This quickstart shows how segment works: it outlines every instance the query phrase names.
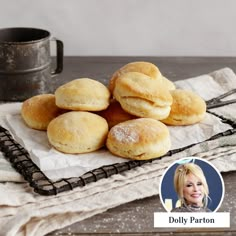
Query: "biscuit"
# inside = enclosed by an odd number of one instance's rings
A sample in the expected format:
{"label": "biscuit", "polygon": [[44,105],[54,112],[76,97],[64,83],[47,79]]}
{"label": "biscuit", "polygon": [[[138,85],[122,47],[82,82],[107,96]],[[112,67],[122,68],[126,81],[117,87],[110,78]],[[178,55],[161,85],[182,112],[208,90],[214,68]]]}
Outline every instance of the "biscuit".
{"label": "biscuit", "polygon": [[122,157],[131,159],[136,160],[146,160],[159,157],[165,154],[170,150],[171,144],[170,138],[169,131],[165,124],[164,124],[159,121],[149,118],[139,118],[120,123],[111,128],[108,134],[106,145],[109,151],[115,155]]}
{"label": "biscuit", "polygon": [[30,98],[24,101],[21,108],[21,115],[23,119],[27,126],[34,129],[41,130],[46,130],[48,125],[50,121],[59,115],[65,112],[64,110],[56,106],[55,101],[55,96],[52,94],[40,94],[42,95],[37,95]]}
{"label": "biscuit", "polygon": [[108,87],[111,93],[113,93],[115,86],[115,85],[117,78],[124,74],[128,72],[138,72],[146,75],[154,79],[161,79],[162,76],[161,73],[157,67],[153,63],[142,61],[138,61],[136,62],[132,62],[125,65],[116,71],[112,76],[109,82],[109,83]]}
{"label": "biscuit", "polygon": [[91,111],[98,111],[103,110],[107,108],[109,104],[110,93],[107,87],[98,81],[92,79],[86,78],[79,78],[81,79],[76,79],[65,84],[59,87],[55,92],[56,100],[56,104],[58,107],[70,110]]}
{"label": "biscuit", "polygon": [[50,122],[47,131],[48,140],[54,148],[62,152],[74,154],[79,153],[85,153],[95,151],[104,146],[107,137],[108,131],[108,125],[105,119],[95,114],[89,112],[79,111],[71,111],[59,116]]}
{"label": "biscuit", "polygon": [[161,81],[163,85],[164,86],[169,90],[175,90],[176,88],[175,84],[171,81],[165,77],[163,75]]}
{"label": "biscuit", "polygon": [[161,85],[158,81],[153,79],[146,75],[138,72],[129,72],[124,74],[117,78],[115,87],[114,92],[114,96],[116,100],[120,103],[122,108],[127,112],[136,116],[140,117],[153,118],[159,120],[166,118],[169,114],[170,110],[170,107],[172,103],[172,97],[169,92],[166,88],[161,86]]}
{"label": "biscuit", "polygon": [[171,106],[171,110],[169,116],[161,121],[166,124],[171,125],[189,125],[197,123],[204,119],[206,112],[206,104],[204,100],[198,95],[195,93],[191,91],[176,89],[177,90],[170,91],[173,98],[173,102]]}
{"label": "biscuit", "polygon": [[105,118],[108,123],[109,127],[110,128],[111,128],[115,125],[122,122],[136,118],[138,118],[137,117],[123,110],[119,102],[114,99],[112,99],[109,106],[106,110],[100,111],[98,114],[104,118]]}

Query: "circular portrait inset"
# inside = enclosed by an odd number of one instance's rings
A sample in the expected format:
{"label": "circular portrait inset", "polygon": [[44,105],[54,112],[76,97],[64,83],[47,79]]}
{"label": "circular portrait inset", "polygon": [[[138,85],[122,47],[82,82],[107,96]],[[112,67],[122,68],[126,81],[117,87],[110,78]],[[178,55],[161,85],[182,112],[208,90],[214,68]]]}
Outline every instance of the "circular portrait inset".
{"label": "circular portrait inset", "polygon": [[165,209],[169,212],[215,212],[220,206],[222,202],[224,195],[224,184],[223,179],[220,173],[212,164],[205,160],[200,158],[191,157],[187,157],[174,162],[171,166],[170,165],[162,176],[160,183],[160,189],[159,189],[161,201]]}

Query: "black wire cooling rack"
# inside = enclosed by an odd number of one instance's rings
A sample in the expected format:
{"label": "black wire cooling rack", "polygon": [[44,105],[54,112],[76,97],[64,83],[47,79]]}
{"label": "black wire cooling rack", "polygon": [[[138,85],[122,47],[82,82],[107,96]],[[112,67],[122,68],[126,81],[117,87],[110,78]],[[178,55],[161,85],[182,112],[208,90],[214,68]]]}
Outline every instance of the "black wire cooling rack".
{"label": "black wire cooling rack", "polygon": [[[45,196],[55,195],[61,192],[72,190],[76,187],[81,187],[104,178],[108,178],[113,175],[121,173],[153,161],[157,161],[166,156],[170,156],[174,154],[183,151],[197,144],[193,144],[179,149],[171,150],[163,156],[157,159],[145,160],[138,161],[134,160],[126,162],[103,166],[88,172],[79,177],[67,178],[63,178],[59,180],[55,181],[50,180],[39,168],[36,164],[33,163],[27,150],[17,142],[14,139],[8,130],[0,126],[0,151],[3,152],[5,157],[12,165],[24,178],[28,182],[35,192]],[[214,140],[220,137],[231,135],[236,133],[236,122],[219,115],[214,112],[209,111],[209,109],[227,105],[229,104],[236,103],[236,99],[225,101],[220,100],[234,93],[236,93],[236,89],[234,89],[225,94],[218,97],[210,100],[206,102],[207,106],[207,112],[220,118],[222,122],[231,125],[232,129],[226,131],[213,136],[209,139],[204,141]]]}

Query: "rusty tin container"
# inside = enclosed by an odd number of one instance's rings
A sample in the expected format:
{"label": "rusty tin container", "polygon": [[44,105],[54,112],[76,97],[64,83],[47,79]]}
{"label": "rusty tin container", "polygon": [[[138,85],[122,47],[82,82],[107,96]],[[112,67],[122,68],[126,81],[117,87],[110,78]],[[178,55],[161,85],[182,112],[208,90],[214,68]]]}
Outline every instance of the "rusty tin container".
{"label": "rusty tin container", "polygon": [[[52,93],[53,89],[51,78],[62,72],[63,66],[63,43],[59,40],[51,37],[49,32],[43,29],[29,28],[5,28],[0,30],[0,101],[22,101],[37,94]],[[50,41],[55,39],[57,51],[57,62],[56,69],[52,71],[51,65],[52,63],[50,49]]]}

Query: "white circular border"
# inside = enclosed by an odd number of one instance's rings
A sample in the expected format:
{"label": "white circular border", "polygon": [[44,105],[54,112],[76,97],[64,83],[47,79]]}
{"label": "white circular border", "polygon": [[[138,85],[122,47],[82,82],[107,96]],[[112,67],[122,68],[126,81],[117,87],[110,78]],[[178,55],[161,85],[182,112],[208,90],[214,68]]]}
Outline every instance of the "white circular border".
{"label": "white circular border", "polygon": [[162,198],[161,190],[162,182],[166,173],[168,172],[171,167],[181,161],[188,159],[193,159],[197,160],[202,161],[210,165],[217,173],[220,178],[222,186],[222,194],[221,199],[218,205],[214,211],[212,212],[216,212],[220,207],[223,201],[225,193],[225,186],[224,181],[222,177],[222,176],[216,167],[208,161],[202,158],[195,157],[191,156],[187,157],[185,157],[177,160],[175,161],[165,170],[160,179],[159,190],[159,194],[160,200],[164,208],[167,212],[171,212],[167,209],[166,208],[164,202]]}

